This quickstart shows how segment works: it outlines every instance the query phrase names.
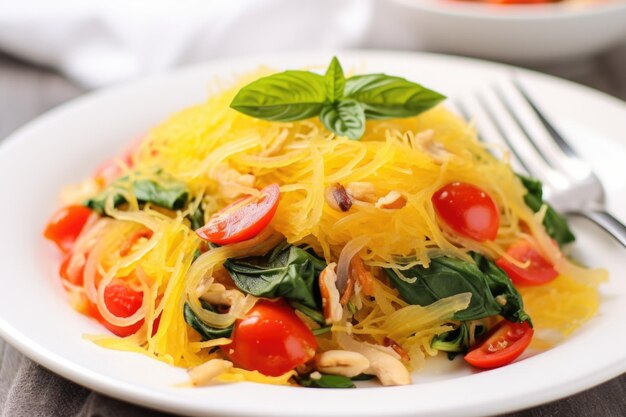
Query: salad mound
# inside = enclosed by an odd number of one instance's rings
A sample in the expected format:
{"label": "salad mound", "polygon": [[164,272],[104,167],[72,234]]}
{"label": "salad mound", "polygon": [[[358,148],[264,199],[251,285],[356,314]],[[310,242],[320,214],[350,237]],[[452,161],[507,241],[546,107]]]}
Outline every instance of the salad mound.
{"label": "salad mound", "polygon": [[596,313],[599,303],[597,286],[607,278],[606,270],[582,268],[568,259],[562,249],[575,239],[564,218],[542,200],[541,182],[513,173],[507,161],[494,158],[492,148],[479,140],[473,127],[439,103],[446,97],[403,78],[382,74],[346,75],[335,57],[324,75],[308,71],[271,72],[265,69],[245,76],[198,105],[182,110],[131,144],[119,157],[100,166],[93,176],[62,191],[63,206],[48,224],[44,235],[60,247],[63,257],[59,273],[73,308],[101,322],[111,334],[86,336],[103,347],[142,353],[170,364],[188,368],[192,385],[244,381],[329,388],[355,387],[355,380],[376,378],[384,385],[406,385],[427,359],[440,353],[464,358],[469,366],[487,369],[505,365],[519,357],[529,345],[543,349],[558,343]]}

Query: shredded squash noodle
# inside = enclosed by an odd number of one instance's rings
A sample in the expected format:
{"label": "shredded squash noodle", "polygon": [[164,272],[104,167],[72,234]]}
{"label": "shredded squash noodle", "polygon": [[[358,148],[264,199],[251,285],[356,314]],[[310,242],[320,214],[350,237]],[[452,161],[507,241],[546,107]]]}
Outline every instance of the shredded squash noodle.
{"label": "shredded squash noodle", "polygon": [[[517,287],[535,330],[533,346],[544,349],[564,339],[597,312],[599,303],[597,286],[607,278],[606,270],[580,268],[565,257],[542,225],[547,210],[532,211],[524,200],[527,190],[506,161],[493,158],[490,147],[479,141],[474,127],[440,105],[411,118],[367,121],[364,136],[359,141],[333,135],[316,119],[280,123],[251,118],[228,107],[242,86],[266,72],[247,76],[200,104],[181,111],[148,132],[126,162],[116,161],[119,172],[115,180],[95,178],[64,193],[64,198],[80,204],[105,192],[114,181],[116,193],[108,193],[88,220],[70,252],[64,284],[74,308],[108,323],[107,328],[136,329],[123,337],[93,334],[85,337],[106,348],[142,353],[178,367],[197,367],[212,361],[219,374],[211,376],[216,383],[247,381],[275,384],[295,384],[302,374],[316,370],[311,362],[279,375],[269,375],[225,362],[234,337],[228,330],[251,311],[263,297],[253,290],[244,291],[227,260],[250,258],[253,267],[284,243],[303,248],[302,265],[310,265],[304,256],[314,256],[327,265],[301,267],[314,275],[313,294],[319,298],[318,275],[326,273],[324,282],[335,282],[343,299],[328,307],[339,309],[341,320],[326,323],[316,319],[305,299],[298,299],[298,317],[316,333],[317,353],[348,349],[363,355],[370,365],[363,373],[376,375],[384,384],[387,378],[378,367],[377,351],[414,370],[440,351],[432,341],[461,329],[460,313],[472,306],[473,294],[464,291],[421,306],[406,300],[396,284],[416,285],[418,278],[409,272],[415,268],[428,269],[436,258],[447,257],[474,265],[476,252],[490,260],[503,259],[522,269],[529,266],[506,250],[521,239],[531,243],[560,276],[542,285]],[[208,243],[195,233],[190,218],[199,212],[202,226],[221,209],[245,196],[259,196],[260,190],[272,183],[280,186],[280,201],[269,226],[248,240],[219,246]],[[491,196],[500,213],[496,239],[479,241],[455,232],[439,219],[432,200],[435,192],[451,182],[469,183]],[[173,209],[152,202],[137,189],[166,182],[184,186],[186,203]],[[135,310],[123,316],[107,303],[108,291],[121,285],[137,297]],[[190,317],[215,331],[217,336],[209,339],[190,325]],[[344,212],[333,199],[334,194],[349,198],[351,206]],[[267,298],[282,298],[287,292],[282,289]],[[470,325],[470,340],[473,345],[476,322]],[[488,328],[500,320],[499,316],[486,321]],[[506,299],[495,297],[495,305],[507,303]],[[66,278],[81,273],[82,280]]]}

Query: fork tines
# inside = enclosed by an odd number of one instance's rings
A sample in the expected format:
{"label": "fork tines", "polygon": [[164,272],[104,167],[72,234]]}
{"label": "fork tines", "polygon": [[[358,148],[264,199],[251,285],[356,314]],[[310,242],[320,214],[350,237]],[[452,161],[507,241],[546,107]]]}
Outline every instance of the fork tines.
{"label": "fork tines", "polygon": [[[571,186],[571,182],[583,180],[589,176],[590,170],[576,155],[574,151],[567,143],[563,137],[541,112],[536,104],[532,102],[529,94],[517,80],[497,83],[488,88],[471,95],[464,96],[455,101],[455,105],[465,118],[475,121],[481,140],[498,145],[511,151],[511,165],[516,172],[541,179],[548,188],[556,191],[566,189]],[[502,152],[494,151],[495,157],[502,157]]]}

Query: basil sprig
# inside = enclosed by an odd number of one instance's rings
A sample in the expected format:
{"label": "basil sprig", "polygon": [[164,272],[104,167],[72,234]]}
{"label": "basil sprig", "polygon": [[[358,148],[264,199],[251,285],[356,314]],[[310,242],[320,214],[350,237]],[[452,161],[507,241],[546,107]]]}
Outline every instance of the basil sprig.
{"label": "basil sprig", "polygon": [[353,76],[346,79],[338,59],[334,56],[324,76],[308,71],[286,71],[261,78],[243,87],[232,101],[231,108],[250,116],[264,120],[285,122],[301,120],[317,116],[328,130],[339,136],[344,136],[355,141],[364,134],[366,119],[374,120],[410,117],[418,114],[433,107],[445,99],[443,95],[400,77],[391,76],[384,74],[370,74]]}

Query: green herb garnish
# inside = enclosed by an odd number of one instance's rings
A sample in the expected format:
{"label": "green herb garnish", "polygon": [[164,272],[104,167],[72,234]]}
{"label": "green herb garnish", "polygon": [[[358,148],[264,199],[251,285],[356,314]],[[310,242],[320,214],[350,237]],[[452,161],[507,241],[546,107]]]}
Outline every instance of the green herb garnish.
{"label": "green herb garnish", "polygon": [[565,218],[552,207],[543,200],[543,196],[542,183],[536,179],[517,174],[518,177],[528,192],[524,195],[524,200],[527,206],[535,212],[539,211],[543,205],[547,206],[545,215],[543,219],[543,225],[547,234],[553,238],[561,248],[565,244],[575,241],[575,237],[570,228]]}
{"label": "green herb garnish", "polygon": [[353,140],[359,139],[364,133],[366,119],[375,120],[414,116],[433,107],[445,99],[443,95],[400,77],[391,76],[384,74],[370,74],[353,76],[346,79],[338,59],[334,56],[324,76],[308,71],[286,71],[261,78],[247,85],[240,90],[231,103],[231,108],[250,116],[264,120],[284,122],[302,120],[317,116],[329,131]]}
{"label": "green herb garnish", "polygon": [[319,323],[325,323],[324,317],[319,311],[321,307],[321,303],[318,286],[319,273],[326,267],[326,263],[302,248],[284,243],[278,246],[269,255],[235,259],[229,259],[224,262],[224,266],[238,289],[245,293],[258,297],[273,298],[285,298],[294,308],[299,310]]}
{"label": "green herb garnish", "polygon": [[[126,202],[123,191],[129,188],[137,200],[139,204],[150,203],[171,210],[180,210],[187,204],[189,193],[187,186],[183,183],[169,178],[159,178],[158,182],[151,179],[143,179],[139,178],[131,181],[128,177],[122,177],[113,182],[99,194],[92,198],[84,202],[84,205],[101,214],[106,214],[105,209],[106,201],[111,197],[114,208]],[[127,182],[131,182],[129,187]]]}
{"label": "green herb garnish", "polygon": [[307,375],[302,375],[295,377],[297,383],[303,387],[320,388],[356,388],[356,387],[352,380],[346,377],[337,375],[321,374],[319,378],[312,378],[310,373]]}
{"label": "green herb garnish", "polygon": [[[215,328],[202,321],[194,312],[187,302],[184,306],[184,318],[187,324],[197,331],[201,336],[203,341],[215,339],[224,337],[228,339],[231,335],[234,327],[234,324],[226,328]],[[206,310],[214,312],[215,308],[203,300],[200,300],[202,307]]]}
{"label": "green herb garnish", "polygon": [[411,279],[415,278],[414,282],[408,282],[402,279],[391,269],[384,269],[393,285],[399,292],[402,299],[411,304],[427,306],[441,299],[467,292],[472,294],[469,306],[465,310],[457,311],[451,319],[461,321],[478,320],[489,316],[500,315],[511,321],[517,322],[530,321],[528,314],[524,311],[522,298],[507,275],[491,261],[481,255],[473,254],[476,264],[448,257],[440,257],[432,259],[429,267],[415,266],[403,272],[406,277]]}
{"label": "green herb garnish", "polygon": [[[471,333],[471,327],[469,322],[462,322],[460,326],[456,329],[436,336],[432,339],[431,347],[437,350],[444,351],[450,353],[466,353],[470,347],[470,341],[472,337]],[[474,328],[474,341],[486,334],[487,328],[478,322]]]}

